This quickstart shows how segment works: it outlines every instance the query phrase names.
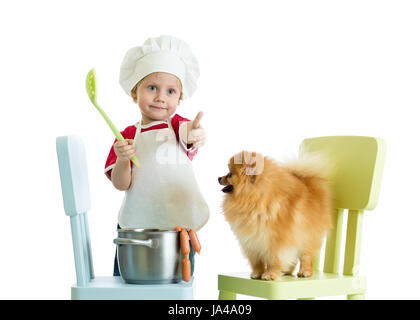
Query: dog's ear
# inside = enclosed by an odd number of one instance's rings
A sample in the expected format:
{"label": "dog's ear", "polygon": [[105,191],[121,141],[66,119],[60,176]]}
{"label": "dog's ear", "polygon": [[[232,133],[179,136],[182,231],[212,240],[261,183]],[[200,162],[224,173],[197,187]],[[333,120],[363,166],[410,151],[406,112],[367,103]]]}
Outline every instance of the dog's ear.
{"label": "dog's ear", "polygon": [[[243,176],[248,175],[254,176],[262,173],[264,168],[264,158],[262,155],[255,152],[245,151],[245,150],[235,155],[231,158],[230,163],[232,163],[240,168],[238,171],[239,175]],[[251,182],[254,184],[256,177],[252,177]]]}
{"label": "dog's ear", "polygon": [[251,175],[250,177],[250,181],[251,183],[255,183],[257,176],[258,175]]}
{"label": "dog's ear", "polygon": [[[246,152],[245,154],[244,152],[244,157],[246,165],[245,164],[246,170],[246,174],[249,175],[258,175],[262,173],[264,169],[264,158],[262,155],[255,152]],[[253,179],[253,182],[255,182],[255,179]]]}

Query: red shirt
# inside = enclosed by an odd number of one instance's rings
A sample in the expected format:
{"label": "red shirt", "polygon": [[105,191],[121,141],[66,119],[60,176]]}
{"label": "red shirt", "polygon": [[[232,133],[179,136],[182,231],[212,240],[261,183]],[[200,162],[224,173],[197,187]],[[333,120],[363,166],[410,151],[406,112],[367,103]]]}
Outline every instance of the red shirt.
{"label": "red shirt", "polygon": [[[111,173],[117,159],[114,149],[114,144],[118,141],[115,139],[108,156],[106,161],[105,168],[105,173],[108,178],[111,179]],[[171,124],[174,130],[178,144],[179,142],[179,128],[182,122],[189,122],[190,120],[182,117],[176,114],[171,118]],[[125,139],[134,139],[137,129],[135,125],[133,125],[126,128],[121,134]],[[164,123],[159,123],[159,124],[146,128],[142,128],[140,132],[143,132],[151,130],[155,130],[164,128],[168,128],[168,124]],[[199,149],[194,149],[190,151],[192,144],[188,144],[186,152],[191,161],[197,153]],[[130,161],[131,166],[134,164]]]}

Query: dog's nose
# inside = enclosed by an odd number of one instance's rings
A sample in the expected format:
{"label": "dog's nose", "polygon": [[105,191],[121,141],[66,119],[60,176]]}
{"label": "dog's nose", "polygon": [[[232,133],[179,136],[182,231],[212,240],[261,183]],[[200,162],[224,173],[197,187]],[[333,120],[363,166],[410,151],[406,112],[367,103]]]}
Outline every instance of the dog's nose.
{"label": "dog's nose", "polygon": [[218,182],[221,183],[221,181],[222,177],[218,177]]}

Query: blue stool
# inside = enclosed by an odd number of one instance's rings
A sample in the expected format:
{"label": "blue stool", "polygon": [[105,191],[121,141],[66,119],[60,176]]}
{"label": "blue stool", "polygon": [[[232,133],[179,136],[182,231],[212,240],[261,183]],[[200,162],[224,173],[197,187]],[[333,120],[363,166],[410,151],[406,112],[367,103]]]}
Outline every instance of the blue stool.
{"label": "blue stool", "polygon": [[76,136],[65,136],[56,138],[56,144],[65,214],[70,217],[77,282],[71,288],[71,299],[78,300],[92,300],[96,299],[105,300],[129,299],[134,300],[167,300],[194,299],[195,280],[193,276],[189,282],[182,282],[174,284],[150,285],[126,284],[120,276],[109,276],[95,277],[93,269],[87,213],[90,208],[90,196],[85,149],[82,139]]}

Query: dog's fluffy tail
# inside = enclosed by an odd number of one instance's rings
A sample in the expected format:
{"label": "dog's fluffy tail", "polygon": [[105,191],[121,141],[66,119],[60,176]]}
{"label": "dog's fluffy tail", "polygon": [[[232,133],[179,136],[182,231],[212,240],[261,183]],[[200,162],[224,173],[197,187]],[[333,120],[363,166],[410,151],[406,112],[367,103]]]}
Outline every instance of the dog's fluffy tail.
{"label": "dog's fluffy tail", "polygon": [[296,176],[302,178],[319,178],[327,180],[330,180],[335,170],[335,167],[332,161],[322,153],[314,152],[303,152],[298,158],[294,160],[289,160],[286,164],[285,162],[285,167]]}

